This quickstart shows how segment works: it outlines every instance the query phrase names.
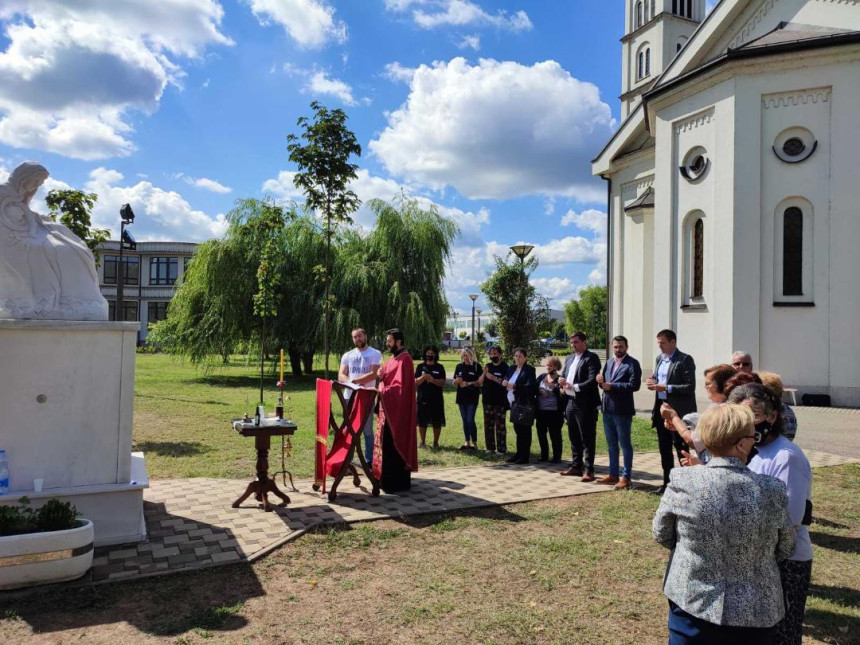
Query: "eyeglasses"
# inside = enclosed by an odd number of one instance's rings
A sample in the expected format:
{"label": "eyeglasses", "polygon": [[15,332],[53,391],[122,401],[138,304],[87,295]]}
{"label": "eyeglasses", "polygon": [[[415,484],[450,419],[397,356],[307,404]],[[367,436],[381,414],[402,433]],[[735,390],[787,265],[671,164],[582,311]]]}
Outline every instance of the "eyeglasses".
{"label": "eyeglasses", "polygon": [[736,362],[731,365],[734,367],[747,367],[752,366],[752,362]]}

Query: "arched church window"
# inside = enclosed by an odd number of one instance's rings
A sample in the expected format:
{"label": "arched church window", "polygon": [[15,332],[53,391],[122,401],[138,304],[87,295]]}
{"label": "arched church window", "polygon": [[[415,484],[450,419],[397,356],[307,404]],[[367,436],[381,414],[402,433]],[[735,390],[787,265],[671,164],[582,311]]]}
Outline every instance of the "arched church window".
{"label": "arched church window", "polygon": [[643,78],[644,74],[644,52],[640,51],[638,55],[637,79]]}
{"label": "arched church window", "polygon": [[692,228],[691,258],[692,262],[691,290],[690,295],[692,299],[699,299],[703,298],[704,292],[704,229],[703,220],[700,216],[695,222]]}
{"label": "arched church window", "polygon": [[645,50],[645,76],[649,76],[651,72],[651,61],[650,48]]}
{"label": "arched church window", "polygon": [[678,14],[678,0],[673,0],[672,5],[672,13],[676,15]]}
{"label": "arched church window", "polygon": [[656,15],[656,0],[650,0],[650,18],[653,19]]}
{"label": "arched church window", "polygon": [[637,2],[636,9],[636,28],[641,27],[643,23],[643,2]]}
{"label": "arched church window", "polygon": [[798,296],[803,295],[803,213],[800,208],[793,206],[785,210],[783,216],[783,245],[782,270],[783,284],[782,295],[787,296]]}

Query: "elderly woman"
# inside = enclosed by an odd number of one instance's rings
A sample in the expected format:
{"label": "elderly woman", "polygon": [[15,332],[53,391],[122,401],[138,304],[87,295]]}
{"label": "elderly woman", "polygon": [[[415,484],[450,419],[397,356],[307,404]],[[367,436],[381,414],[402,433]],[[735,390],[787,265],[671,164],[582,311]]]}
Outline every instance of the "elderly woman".
{"label": "elderly woman", "polygon": [[546,361],[546,372],[538,377],[538,391],[536,419],[537,436],[540,447],[540,461],[545,462],[549,460],[549,444],[552,444],[552,463],[560,463],[562,450],[562,429],[564,422],[564,406],[562,405],[561,392],[558,382],[562,365],[560,359],[556,356],[549,356]]}
{"label": "elderly woman", "polygon": [[[513,353],[514,364],[508,368],[502,383],[507,390],[508,403],[513,408],[515,402],[528,406],[535,410],[536,406],[537,387],[536,372],[535,368],[527,363],[527,354],[525,348],[516,348]],[[516,436],[516,453],[505,461],[509,463],[524,464],[529,463],[532,433],[531,423],[519,423],[512,420]]]}
{"label": "elderly woman", "polygon": [[456,367],[454,372],[453,385],[457,388],[456,395],[456,401],[461,414],[465,442],[460,450],[477,450],[477,427],[475,421],[475,417],[480,395],[480,387],[479,378],[482,372],[477,363],[474,351],[469,348],[461,350],[461,362]]}
{"label": "elderly woman", "polygon": [[800,644],[802,640],[802,623],[811,576],[813,551],[808,528],[812,520],[811,467],[802,450],[782,435],[781,402],[774,393],[761,385],[751,384],[738,387],[732,391],[729,401],[747,406],[754,414],[756,445],[757,452],[749,462],[749,469],[755,473],[772,476],[784,482],[787,488],[788,512],[796,537],[796,546],[788,559],[780,563],[780,572],[786,613],[784,619],[777,627],[776,644]]}
{"label": "elderly woman", "polygon": [[756,436],[751,411],[743,406],[728,404],[709,408],[702,414],[697,428],[699,436],[712,456],[709,465],[671,470],[670,480],[653,522],[653,531],[656,541],[673,551],[664,581],[664,592],[669,601],[669,644],[689,643],[764,644],[773,642],[776,624],[784,617],[778,562],[788,557],[794,546],[794,532],[789,525],[785,484],[773,478],[754,473],[745,466]]}
{"label": "elderly woman", "polygon": [[[668,403],[664,403],[660,410],[667,429],[678,433],[688,446],[695,449],[699,462],[706,463],[710,458],[696,432],[696,427],[701,415],[697,412],[690,413],[681,418],[677,413]],[[722,405],[727,401],[727,397],[723,392],[726,383],[739,373],[736,369],[726,364],[719,364],[704,370],[704,388],[712,405]]]}

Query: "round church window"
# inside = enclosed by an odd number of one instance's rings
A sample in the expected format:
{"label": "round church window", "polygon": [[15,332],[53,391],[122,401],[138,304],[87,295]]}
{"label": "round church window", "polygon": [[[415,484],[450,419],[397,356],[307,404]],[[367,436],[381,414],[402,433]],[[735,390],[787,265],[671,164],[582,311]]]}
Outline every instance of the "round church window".
{"label": "round church window", "polygon": [[689,182],[694,183],[703,178],[707,172],[710,164],[706,150],[701,146],[697,146],[688,151],[684,158],[683,164],[679,169],[682,176]]}
{"label": "round church window", "polygon": [[801,126],[795,126],[782,131],[776,138],[773,145],[773,151],[776,157],[785,163],[794,164],[802,162],[811,157],[817,147],[818,143],[811,131]]}

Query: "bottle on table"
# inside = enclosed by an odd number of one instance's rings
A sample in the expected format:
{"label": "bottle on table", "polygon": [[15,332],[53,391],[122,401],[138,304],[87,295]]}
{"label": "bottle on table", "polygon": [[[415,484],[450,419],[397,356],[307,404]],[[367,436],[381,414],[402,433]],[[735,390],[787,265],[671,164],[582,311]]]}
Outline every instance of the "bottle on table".
{"label": "bottle on table", "polygon": [[284,408],[283,395],[279,395],[278,400],[275,411],[277,419],[282,420],[284,417]]}

